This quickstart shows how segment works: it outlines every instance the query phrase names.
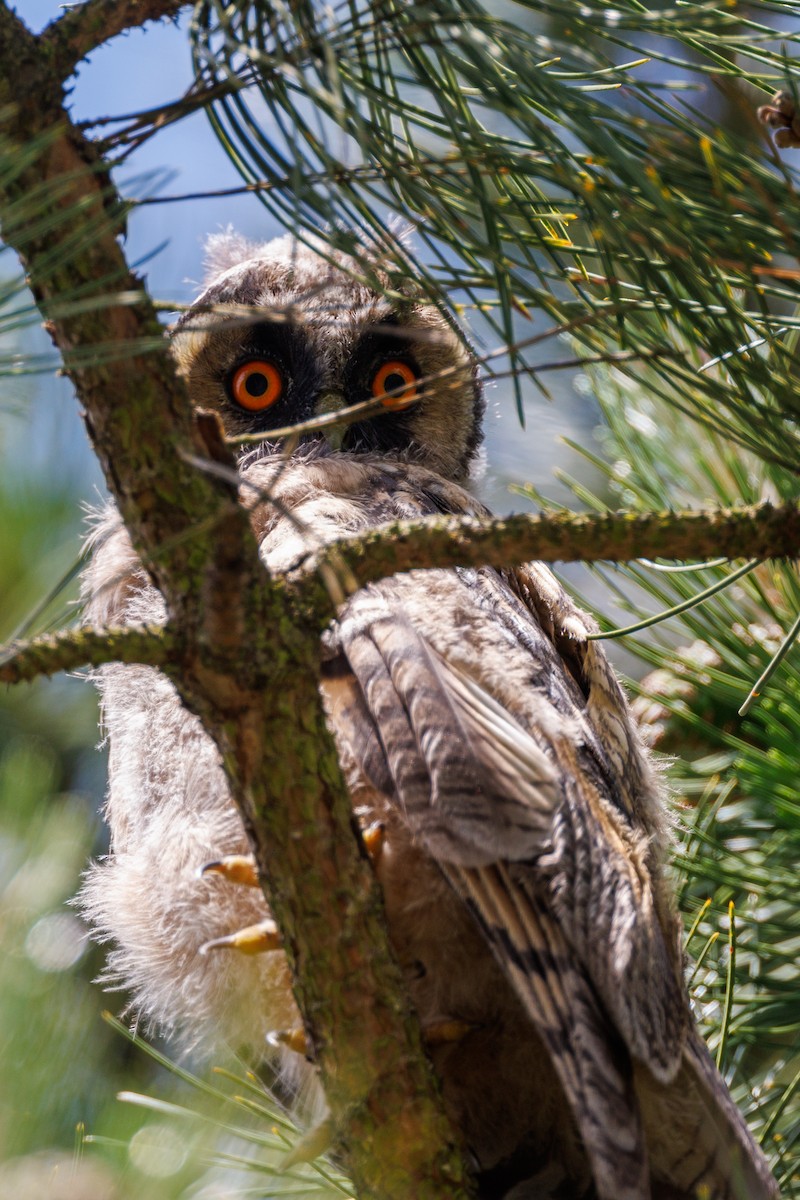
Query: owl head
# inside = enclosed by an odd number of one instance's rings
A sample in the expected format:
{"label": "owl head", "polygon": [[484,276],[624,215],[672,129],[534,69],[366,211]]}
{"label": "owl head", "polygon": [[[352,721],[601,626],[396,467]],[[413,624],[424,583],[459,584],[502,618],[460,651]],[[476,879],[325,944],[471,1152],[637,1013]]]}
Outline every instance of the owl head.
{"label": "owl head", "polygon": [[334,432],[335,449],[344,452],[410,460],[458,482],[466,478],[481,441],[484,403],[474,359],[451,324],[412,284],[392,290],[386,270],[374,256],[359,259],[302,244],[289,235],[259,246],[229,232],[209,240],[207,284],[194,305],[179,323],[173,341],[174,353],[196,406],[218,410],[228,434],[262,434],[268,444],[270,430],[285,428],[375,397],[378,412]]}

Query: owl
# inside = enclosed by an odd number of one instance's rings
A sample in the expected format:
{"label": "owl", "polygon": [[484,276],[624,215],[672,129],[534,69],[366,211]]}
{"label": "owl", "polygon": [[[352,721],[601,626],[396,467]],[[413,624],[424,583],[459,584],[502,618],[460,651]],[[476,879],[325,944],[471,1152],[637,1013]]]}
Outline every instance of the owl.
{"label": "owl", "polygon": [[[664,794],[602,647],[587,638],[595,627],[541,563],[504,569],[413,570],[365,587],[342,604],[321,640],[322,699],[358,820],[370,841],[391,940],[451,1117],[463,1135],[483,1200],[753,1200],[777,1196],[776,1185],[694,1026],[683,977],[681,939],[665,866],[669,839]],[[218,412],[226,432],[257,435],[239,462],[242,490],[266,570],[280,573],[326,543],[390,521],[439,514],[486,515],[466,487],[480,451],[483,403],[476,363],[452,323],[413,286],[390,289],[379,259],[360,261],[285,237],[261,246],[228,234],[211,239],[209,281],[173,336],[174,354],[195,405]],[[206,1047],[222,1039],[256,1058],[275,1053],[281,1089],[314,1096],[313,1068],[285,1045],[300,1024],[282,951],[254,875],[244,830],[232,802],[217,749],[165,676],[149,666],[110,664],[95,674],[110,746],[108,801],[111,854],[89,870],[82,905],[97,937],[110,943],[107,980],[129,992],[138,1020]],[[85,586],[87,621],[98,627],[164,621],[164,604],[139,563],[115,509],[99,514]],[[372,398],[377,412],[285,445],[272,432]]]}

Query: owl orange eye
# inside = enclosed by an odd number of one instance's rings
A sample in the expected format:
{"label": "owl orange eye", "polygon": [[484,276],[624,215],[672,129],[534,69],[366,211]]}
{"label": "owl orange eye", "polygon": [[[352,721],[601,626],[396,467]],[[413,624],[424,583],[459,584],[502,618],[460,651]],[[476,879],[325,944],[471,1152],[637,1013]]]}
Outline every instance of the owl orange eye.
{"label": "owl orange eye", "polygon": [[253,360],[242,365],[235,372],[231,380],[230,387],[232,397],[237,404],[250,411],[259,412],[268,408],[279,400],[283,392],[283,378],[281,373],[273,363],[263,360]]}
{"label": "owl orange eye", "polygon": [[[408,363],[402,360],[390,359],[381,365],[372,377],[371,390],[373,397],[380,397],[384,407],[391,410],[402,409],[417,398],[419,393],[418,382],[418,375]],[[395,395],[384,395],[388,392],[395,392]]]}

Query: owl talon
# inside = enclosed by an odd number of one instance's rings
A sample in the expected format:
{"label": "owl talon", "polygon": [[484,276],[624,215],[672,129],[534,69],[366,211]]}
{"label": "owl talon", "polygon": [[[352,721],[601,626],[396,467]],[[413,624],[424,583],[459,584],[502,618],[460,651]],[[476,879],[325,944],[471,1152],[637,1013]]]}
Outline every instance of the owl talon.
{"label": "owl talon", "polygon": [[226,855],[219,859],[207,863],[199,868],[198,875],[202,877],[208,874],[218,874],[230,882],[250,887],[260,887],[260,883],[255,862],[252,856],[242,855]]}
{"label": "owl talon", "polygon": [[423,1028],[422,1034],[425,1045],[429,1048],[441,1045],[459,1042],[468,1034],[479,1027],[476,1023],[455,1019],[435,1022]]}
{"label": "owl talon", "polygon": [[304,1030],[300,1028],[288,1030],[275,1030],[267,1033],[266,1037],[267,1043],[275,1048],[284,1046],[306,1058],[310,1056],[310,1046]]}
{"label": "owl talon", "polygon": [[379,822],[375,822],[362,831],[362,840],[367,853],[372,863],[373,867],[377,867],[380,861],[385,841],[385,827],[383,823]]}
{"label": "owl talon", "polygon": [[231,934],[208,941],[200,947],[199,953],[205,955],[212,951],[224,949],[233,949],[249,955],[282,949],[282,943],[275,923],[269,919],[257,924],[243,928]]}

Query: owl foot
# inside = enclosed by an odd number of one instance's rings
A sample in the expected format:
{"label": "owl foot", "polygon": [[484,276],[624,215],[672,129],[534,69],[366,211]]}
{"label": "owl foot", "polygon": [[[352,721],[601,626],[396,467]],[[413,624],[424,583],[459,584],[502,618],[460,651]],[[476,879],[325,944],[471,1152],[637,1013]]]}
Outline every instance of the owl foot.
{"label": "owl foot", "polygon": [[310,1058],[310,1046],[304,1030],[299,1028],[288,1030],[275,1030],[267,1033],[266,1038],[268,1044],[276,1048],[284,1046],[306,1058]]}
{"label": "owl foot", "polygon": [[269,919],[244,928],[231,934],[208,941],[200,947],[199,953],[205,955],[212,951],[224,949],[233,949],[249,955],[282,949],[282,943],[275,923]]}
{"label": "owl foot", "polygon": [[452,1019],[432,1023],[424,1027],[422,1031],[423,1041],[428,1048],[461,1041],[466,1035],[479,1027],[476,1023],[469,1022],[457,1019]]}
{"label": "owl foot", "polygon": [[362,830],[361,834],[364,846],[371,861],[376,868],[380,860],[385,840],[385,826],[380,822],[376,822]]}
{"label": "owl foot", "polygon": [[254,858],[247,855],[228,855],[205,864],[197,870],[199,875],[216,874],[221,876],[230,882],[256,888],[261,887]]}

